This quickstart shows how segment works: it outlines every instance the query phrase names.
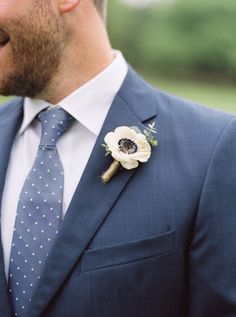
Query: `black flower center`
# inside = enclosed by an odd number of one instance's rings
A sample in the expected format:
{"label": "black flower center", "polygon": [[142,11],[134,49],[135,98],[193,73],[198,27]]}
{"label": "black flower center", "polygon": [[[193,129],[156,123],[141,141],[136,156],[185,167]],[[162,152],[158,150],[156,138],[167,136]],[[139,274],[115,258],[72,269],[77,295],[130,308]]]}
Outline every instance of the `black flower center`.
{"label": "black flower center", "polygon": [[135,142],[131,140],[126,138],[121,138],[123,139],[120,139],[118,143],[119,147],[119,150],[124,153],[127,154],[132,154],[137,152],[138,148],[138,147]]}

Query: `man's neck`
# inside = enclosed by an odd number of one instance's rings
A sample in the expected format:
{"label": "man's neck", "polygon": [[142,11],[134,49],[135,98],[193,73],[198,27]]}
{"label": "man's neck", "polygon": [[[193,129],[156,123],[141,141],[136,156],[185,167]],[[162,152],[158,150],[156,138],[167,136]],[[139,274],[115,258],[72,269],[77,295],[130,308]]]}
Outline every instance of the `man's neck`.
{"label": "man's neck", "polygon": [[114,56],[108,37],[106,30],[102,21],[99,19],[92,18],[87,24],[86,28],[78,28],[78,29],[70,43],[65,49],[62,56],[60,64],[56,73],[46,87],[36,98],[46,100],[52,104],[56,104],[74,91],[82,86],[101,72],[112,63]]}

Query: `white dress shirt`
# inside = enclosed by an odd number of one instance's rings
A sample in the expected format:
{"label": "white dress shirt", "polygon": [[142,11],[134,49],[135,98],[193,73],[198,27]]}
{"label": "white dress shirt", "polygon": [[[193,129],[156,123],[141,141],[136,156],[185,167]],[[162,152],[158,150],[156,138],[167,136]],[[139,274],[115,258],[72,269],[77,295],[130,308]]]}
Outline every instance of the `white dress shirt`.
{"label": "white dress shirt", "polygon": [[[62,107],[76,119],[70,128],[59,140],[57,144],[57,148],[64,168],[64,186],[63,209],[63,216],[64,216],[83,172],[109,109],[115,96],[120,88],[127,73],[128,67],[120,51],[114,51],[115,58],[109,66],[99,74],[91,80],[58,103],[58,106]],[[41,132],[41,125],[39,120],[35,119],[39,112],[52,105],[42,100],[26,98],[24,102],[24,115],[22,124],[14,142],[10,157],[2,199],[1,214],[1,229],[5,271],[7,277],[10,257],[11,244],[16,214],[18,199],[25,180],[32,167],[36,154],[40,140]]]}

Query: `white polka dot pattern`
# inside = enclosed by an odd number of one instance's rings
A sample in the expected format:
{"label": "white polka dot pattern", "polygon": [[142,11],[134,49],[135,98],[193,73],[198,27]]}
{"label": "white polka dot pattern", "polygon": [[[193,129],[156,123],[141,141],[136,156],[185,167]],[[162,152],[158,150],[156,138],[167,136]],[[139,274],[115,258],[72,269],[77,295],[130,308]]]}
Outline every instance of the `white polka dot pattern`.
{"label": "white polka dot pattern", "polygon": [[61,108],[55,108],[51,110],[41,112],[39,116],[42,126],[42,131],[40,143],[36,158],[33,166],[23,186],[20,196],[18,204],[13,236],[10,261],[9,274],[9,291],[12,304],[13,315],[17,316],[26,317],[29,304],[37,282],[40,278],[46,259],[51,249],[55,236],[58,232],[58,229],[61,222],[62,208],[63,188],[64,182],[63,169],[56,147],[56,143],[60,137],[71,124],[73,121],[71,116]]}

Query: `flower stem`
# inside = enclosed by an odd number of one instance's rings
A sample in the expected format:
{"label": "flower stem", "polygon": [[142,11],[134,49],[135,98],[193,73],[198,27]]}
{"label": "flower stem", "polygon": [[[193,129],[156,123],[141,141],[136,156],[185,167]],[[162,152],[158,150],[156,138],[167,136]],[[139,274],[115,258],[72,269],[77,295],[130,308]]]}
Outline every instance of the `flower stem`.
{"label": "flower stem", "polygon": [[101,178],[103,183],[108,183],[111,179],[119,170],[121,165],[120,164],[118,161],[114,160],[108,169],[109,170],[106,170],[103,174]]}

